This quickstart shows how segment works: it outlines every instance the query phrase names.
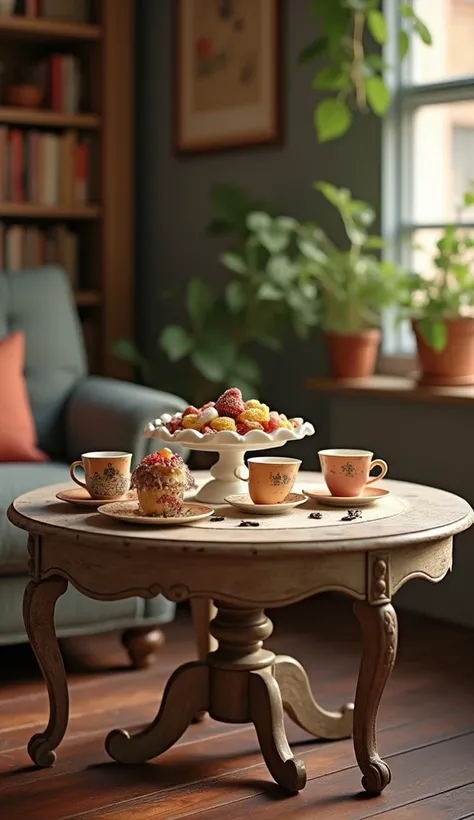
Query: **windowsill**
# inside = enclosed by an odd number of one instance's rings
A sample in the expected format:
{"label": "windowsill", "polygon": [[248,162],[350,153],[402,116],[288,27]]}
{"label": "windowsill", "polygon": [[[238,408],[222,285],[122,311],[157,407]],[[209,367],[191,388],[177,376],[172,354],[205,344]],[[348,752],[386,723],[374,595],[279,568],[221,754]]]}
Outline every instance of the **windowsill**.
{"label": "windowsill", "polygon": [[304,385],[310,390],[320,392],[346,395],[396,399],[402,401],[447,404],[474,404],[474,386],[454,387],[421,387],[411,379],[400,377],[384,375],[375,375],[366,379],[355,379],[339,380],[332,378],[309,378]]}

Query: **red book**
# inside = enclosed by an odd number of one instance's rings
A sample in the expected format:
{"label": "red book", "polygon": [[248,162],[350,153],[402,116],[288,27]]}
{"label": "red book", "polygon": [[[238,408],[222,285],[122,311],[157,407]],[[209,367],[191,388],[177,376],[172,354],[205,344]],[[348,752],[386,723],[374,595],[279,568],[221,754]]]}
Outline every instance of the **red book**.
{"label": "red book", "polygon": [[34,17],[34,18],[38,17],[38,0],[26,0],[26,15],[29,17]]}
{"label": "red book", "polygon": [[12,129],[10,133],[10,160],[11,182],[10,191],[11,201],[17,203],[24,201],[23,168],[23,132],[18,129]]}
{"label": "red book", "polygon": [[59,54],[53,54],[50,58],[50,102],[51,110],[59,112],[63,110],[62,87],[62,71],[63,55]]}
{"label": "red book", "polygon": [[89,157],[88,144],[80,143],[75,146],[75,201],[79,204],[85,204],[88,200],[88,186],[89,164]]}

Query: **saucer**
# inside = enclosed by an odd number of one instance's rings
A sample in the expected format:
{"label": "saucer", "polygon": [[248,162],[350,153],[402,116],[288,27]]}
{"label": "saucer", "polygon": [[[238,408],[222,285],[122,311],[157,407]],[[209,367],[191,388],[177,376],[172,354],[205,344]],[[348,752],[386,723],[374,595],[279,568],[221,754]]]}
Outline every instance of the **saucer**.
{"label": "saucer", "polygon": [[[55,497],[62,501],[79,506],[86,507],[95,508],[109,501],[109,499],[93,499],[85,488],[77,487],[64,490],[57,493]],[[132,490],[122,496],[120,500],[132,500],[136,499],[136,491]]]}
{"label": "saucer", "polygon": [[248,494],[231,495],[226,497],[225,501],[239,510],[249,514],[273,515],[283,513],[306,502],[308,497],[299,493],[291,493],[284,502],[273,504],[255,504]]}
{"label": "saucer", "polygon": [[369,486],[364,489],[361,495],[354,497],[345,497],[333,496],[329,491],[325,485],[320,485],[308,490],[303,490],[305,496],[324,505],[349,508],[354,507],[356,508],[369,505],[389,495],[390,491],[386,489]]}
{"label": "saucer", "polygon": [[209,506],[198,503],[184,503],[181,511],[178,515],[166,517],[140,514],[137,501],[128,501],[124,500],[105,504],[98,507],[98,512],[119,521],[126,523],[141,524],[158,526],[165,525],[186,525],[209,517],[214,514],[214,509]]}

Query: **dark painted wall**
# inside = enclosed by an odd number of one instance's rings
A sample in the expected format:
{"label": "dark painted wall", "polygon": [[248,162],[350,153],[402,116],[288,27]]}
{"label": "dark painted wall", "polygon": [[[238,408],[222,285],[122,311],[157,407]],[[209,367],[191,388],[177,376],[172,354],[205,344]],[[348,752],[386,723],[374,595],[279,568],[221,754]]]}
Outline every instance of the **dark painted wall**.
{"label": "dark painted wall", "polygon": [[[280,203],[298,217],[316,216],[329,230],[335,227],[328,213],[314,212],[318,201],[310,184],[318,178],[349,186],[357,196],[368,199],[378,210],[380,203],[380,123],[368,117],[360,118],[347,137],[325,146],[317,145],[312,125],[311,68],[297,66],[298,53],[312,35],[307,0],[287,0],[283,4],[285,94],[284,99],[285,139],[282,147],[244,150],[182,158],[174,157],[171,146],[171,95],[172,63],[171,0],[137,0],[137,99],[138,107],[137,162],[138,170],[137,215],[137,325],[140,342],[150,351],[154,351],[156,336],[175,310],[164,304],[159,295],[170,283],[182,288],[190,276],[198,275],[216,282],[225,274],[216,261],[220,246],[203,234],[211,215],[209,193],[213,182],[229,182],[245,186],[253,193]],[[328,444],[369,447],[390,461],[392,477],[435,484],[474,499],[470,475],[471,423],[469,411],[453,408],[341,399],[332,400],[303,392],[303,377],[321,372],[325,365],[321,342],[317,337],[306,345],[291,344],[280,360],[268,359],[269,395],[281,409],[313,419],[319,428],[319,435],[293,447],[293,453],[305,457],[305,467],[316,467],[316,450]],[[438,587],[414,583],[401,593],[400,600],[425,611],[474,624],[474,609],[468,588],[474,571],[472,536],[460,538],[455,572],[450,579]],[[168,387],[166,366],[163,370],[163,387]]]}

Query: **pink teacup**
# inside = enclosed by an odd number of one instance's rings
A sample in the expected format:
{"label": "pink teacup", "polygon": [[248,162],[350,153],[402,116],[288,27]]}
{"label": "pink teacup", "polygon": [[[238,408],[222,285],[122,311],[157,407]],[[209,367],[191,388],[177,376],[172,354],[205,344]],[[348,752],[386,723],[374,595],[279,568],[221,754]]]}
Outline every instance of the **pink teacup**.
{"label": "pink teacup", "polygon": [[[365,450],[349,449],[326,449],[318,452],[324,478],[331,495],[341,497],[356,497],[362,494],[365,487],[381,479],[387,474],[388,466],[386,462],[380,459],[373,460],[373,453]],[[376,477],[370,477],[371,470],[377,466],[381,468],[381,472]]]}

